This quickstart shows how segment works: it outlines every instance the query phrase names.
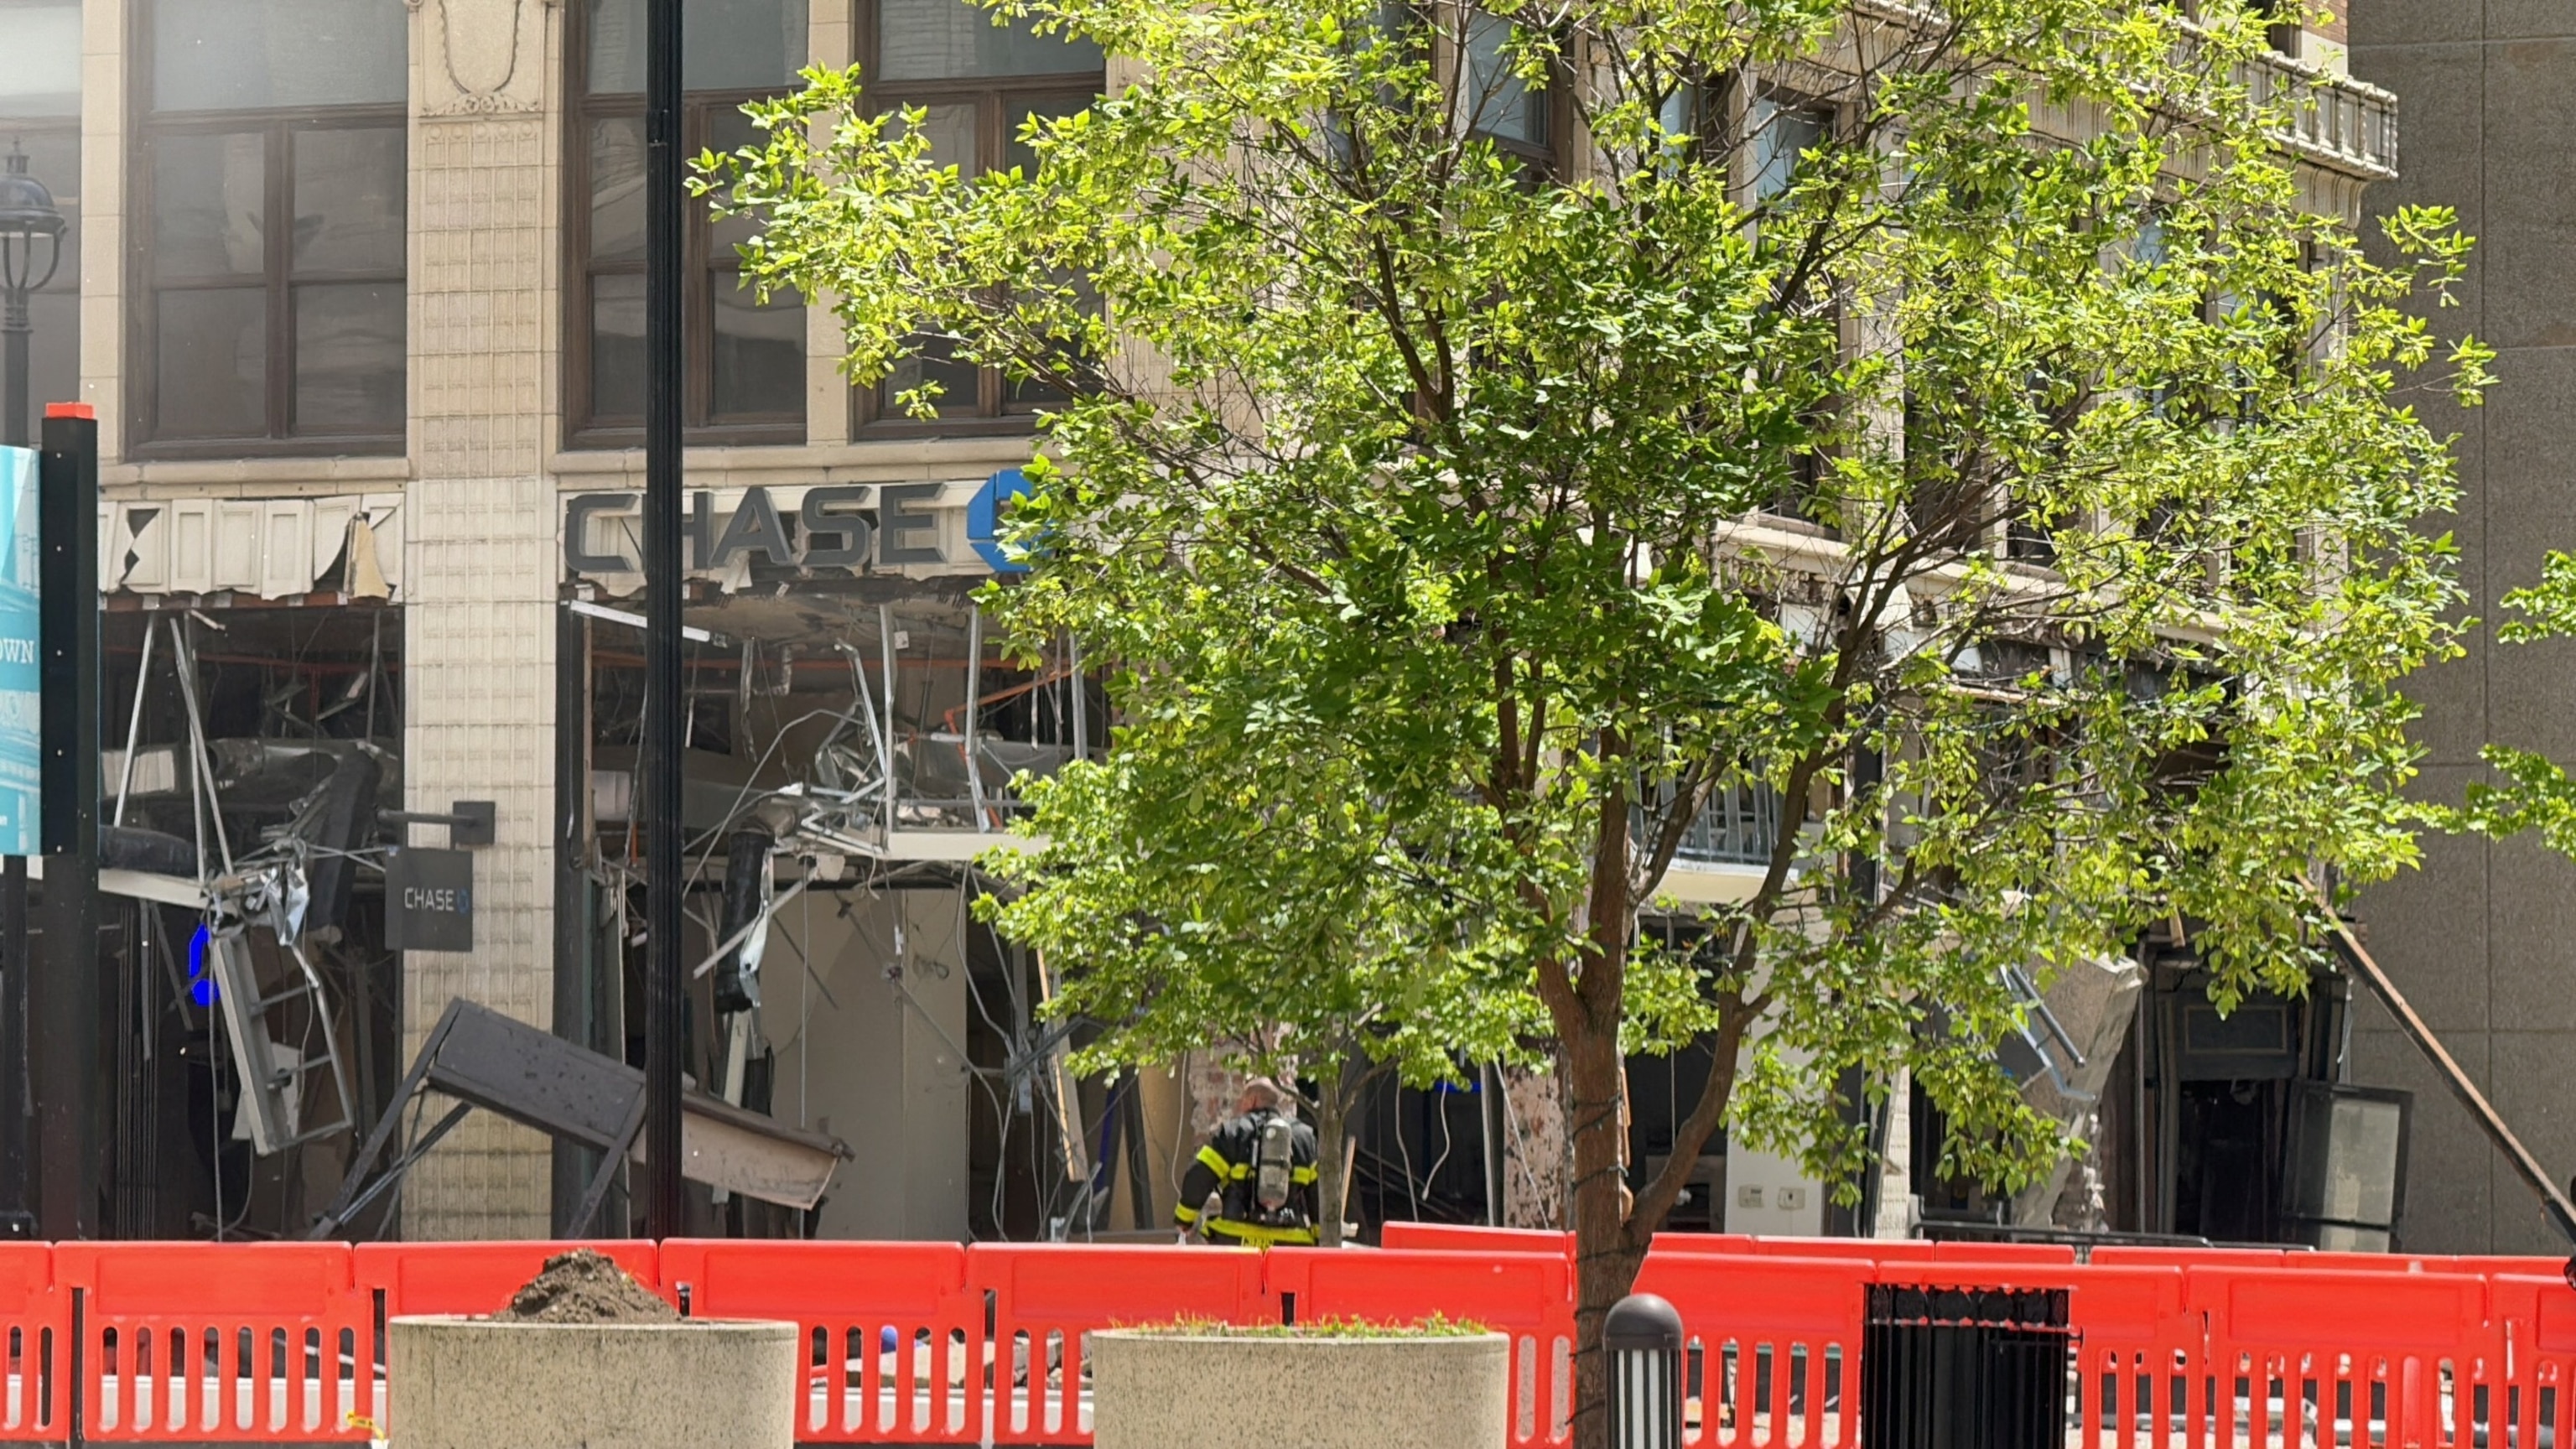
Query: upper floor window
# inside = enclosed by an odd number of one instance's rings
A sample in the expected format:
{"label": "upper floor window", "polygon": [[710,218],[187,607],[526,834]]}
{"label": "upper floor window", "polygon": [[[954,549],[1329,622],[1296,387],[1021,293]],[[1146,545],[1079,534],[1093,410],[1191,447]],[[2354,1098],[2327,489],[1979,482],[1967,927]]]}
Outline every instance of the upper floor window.
{"label": "upper floor window", "polygon": [[[0,49],[0,157],[17,151],[25,156],[28,174],[47,187],[68,224],[49,284],[29,297],[29,410],[24,437],[35,439],[44,402],[75,399],[79,394],[79,227],[81,183],[80,76],[80,7],[77,0],[0,0],[0,34],[10,38]],[[49,259],[40,252],[33,261],[40,267]]]}
{"label": "upper floor window", "polygon": [[[579,0],[571,7],[574,111],[569,131],[571,187],[567,410],[577,446],[640,447],[647,385],[645,239],[645,0]],[[754,230],[750,218],[714,220],[706,198],[690,198],[683,233],[684,423],[694,442],[801,442],[804,432],[806,325],[802,301],[791,292],[763,302],[740,284],[739,246]],[[759,139],[742,105],[791,90],[808,56],[808,0],[686,0],[683,25],[684,155],[732,151]]]}
{"label": "upper floor window", "polygon": [[1508,20],[1479,10],[1467,14],[1463,40],[1463,90],[1460,109],[1467,128],[1509,150],[1542,161],[1548,158],[1552,137],[1549,90],[1532,87],[1521,73],[1520,27]]}
{"label": "upper floor window", "polygon": [[400,0],[143,0],[138,16],[135,310],[133,367],[137,452],[239,451],[400,452],[405,428],[405,260],[407,12]]}
{"label": "upper floor window", "polygon": [[[1756,91],[1743,102],[1740,159],[1743,204],[1758,211],[1789,190],[1804,156],[1827,141],[1833,131],[1831,108],[1765,90]],[[1831,460],[1820,446],[1811,445],[1790,451],[1764,510],[1779,517],[1804,520],[1831,533],[1837,532],[1822,504],[1828,492]],[[1827,419],[1822,412],[1811,420],[1822,433]]]}
{"label": "upper floor window", "polygon": [[[886,112],[920,107],[933,158],[971,175],[1037,165],[1037,157],[1019,138],[1027,119],[1071,116],[1090,106],[1105,84],[1105,57],[1095,43],[1033,33],[1026,25],[995,26],[991,13],[969,0],[860,0],[860,63],[873,105]],[[956,433],[1020,428],[1060,393],[1048,384],[965,362],[948,339],[932,337],[878,386],[859,393],[857,423],[870,431]],[[939,389],[937,421],[917,418],[896,401],[900,395],[931,384]]]}
{"label": "upper floor window", "polygon": [[1753,97],[1745,120],[1749,146],[1746,205],[1760,206],[1787,191],[1805,154],[1824,143],[1831,131],[1831,112],[1823,106],[1800,104],[1767,94]]}

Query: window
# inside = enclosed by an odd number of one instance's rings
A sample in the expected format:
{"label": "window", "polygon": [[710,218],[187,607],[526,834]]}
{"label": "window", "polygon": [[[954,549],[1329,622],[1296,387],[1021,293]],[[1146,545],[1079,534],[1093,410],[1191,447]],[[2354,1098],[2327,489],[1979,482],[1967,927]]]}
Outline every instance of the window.
{"label": "window", "polygon": [[[644,0],[579,0],[572,8],[575,112],[567,129],[571,180],[568,410],[574,446],[640,447],[647,382],[645,277]],[[684,227],[684,421],[692,442],[777,443],[803,440],[806,340],[805,308],[792,292],[763,304],[741,284],[737,247],[754,229],[746,217],[712,221],[707,199],[691,198]],[[741,107],[790,90],[807,58],[807,0],[687,0],[684,24],[684,156],[706,147],[722,153],[755,143],[759,135]]]}
{"label": "window", "polygon": [[30,175],[49,188],[68,225],[51,283],[29,298],[29,412],[24,436],[35,440],[43,403],[78,397],[80,156],[79,76],[80,15],[77,0],[0,0],[0,33],[11,38],[0,50],[0,155],[22,151]]}
{"label": "window", "polygon": [[[1743,108],[1742,203],[1757,209],[1789,190],[1804,155],[1827,142],[1833,126],[1831,109],[1770,94],[1755,94]],[[1832,460],[1816,446],[1793,451],[1764,510],[1780,518],[1806,520],[1830,535],[1839,532],[1824,515]],[[1830,417],[1820,414],[1808,420],[1818,434],[1828,431]]]}
{"label": "window", "polygon": [[219,442],[224,451],[401,452],[405,418],[406,8],[396,0],[145,0],[140,17],[137,310],[134,376],[139,454],[203,452]]}
{"label": "window", "polygon": [[1746,205],[1758,206],[1788,190],[1799,162],[1806,153],[1824,143],[1830,131],[1830,113],[1821,107],[1795,105],[1767,95],[1753,99],[1747,119],[1750,160]]}
{"label": "window", "polygon": [[[1105,56],[1094,43],[1032,33],[1024,24],[997,28],[990,13],[968,0],[862,0],[860,59],[875,104],[887,112],[920,106],[934,158],[970,174],[1035,166],[1036,156],[1017,138],[1026,119],[1074,115],[1090,105],[1105,84]],[[858,395],[858,425],[872,432],[978,432],[1026,428],[1037,411],[1061,394],[1045,382],[1007,378],[999,368],[979,368],[956,358],[953,344],[934,337],[879,385]],[[913,416],[896,401],[899,394],[933,383],[941,390],[936,423]]]}
{"label": "window", "polygon": [[1468,129],[1509,150],[1537,160],[1548,159],[1552,132],[1548,90],[1535,90],[1517,71],[1518,26],[1505,19],[1479,11],[1468,14],[1464,36],[1464,91],[1459,101]]}

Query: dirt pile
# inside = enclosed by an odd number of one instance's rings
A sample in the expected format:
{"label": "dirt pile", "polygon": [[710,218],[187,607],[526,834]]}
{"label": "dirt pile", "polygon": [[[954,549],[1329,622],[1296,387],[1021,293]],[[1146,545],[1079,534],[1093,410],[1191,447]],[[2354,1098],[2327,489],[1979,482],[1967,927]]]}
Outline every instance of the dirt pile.
{"label": "dirt pile", "polygon": [[493,1317],[497,1320],[559,1324],[599,1323],[622,1324],[677,1322],[680,1317],[671,1304],[643,1287],[607,1256],[584,1247],[546,1259],[541,1273],[517,1291],[510,1303]]}

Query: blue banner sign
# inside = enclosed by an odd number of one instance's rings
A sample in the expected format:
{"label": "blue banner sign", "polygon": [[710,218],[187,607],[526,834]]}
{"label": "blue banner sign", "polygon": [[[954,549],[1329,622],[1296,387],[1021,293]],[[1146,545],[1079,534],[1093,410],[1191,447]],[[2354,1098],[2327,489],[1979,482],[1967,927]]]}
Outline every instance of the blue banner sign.
{"label": "blue banner sign", "polygon": [[42,630],[39,576],[38,452],[31,449],[0,446],[0,855],[32,856],[41,853],[42,763]]}

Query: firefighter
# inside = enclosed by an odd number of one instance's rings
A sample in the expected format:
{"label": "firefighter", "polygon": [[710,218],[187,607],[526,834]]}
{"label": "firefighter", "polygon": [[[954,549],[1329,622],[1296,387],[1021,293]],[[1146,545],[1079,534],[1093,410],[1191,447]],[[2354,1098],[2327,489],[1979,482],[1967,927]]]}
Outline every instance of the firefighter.
{"label": "firefighter", "polygon": [[[1256,1079],[1246,1084],[1236,1102],[1236,1115],[1219,1126],[1199,1151],[1185,1177],[1175,1215],[1184,1243],[1195,1230],[1214,1242],[1259,1246],[1315,1244],[1318,1240],[1318,1154],[1316,1133],[1293,1116],[1285,1093],[1272,1081]],[[1221,1200],[1214,1214],[1201,1215],[1212,1194]]]}

